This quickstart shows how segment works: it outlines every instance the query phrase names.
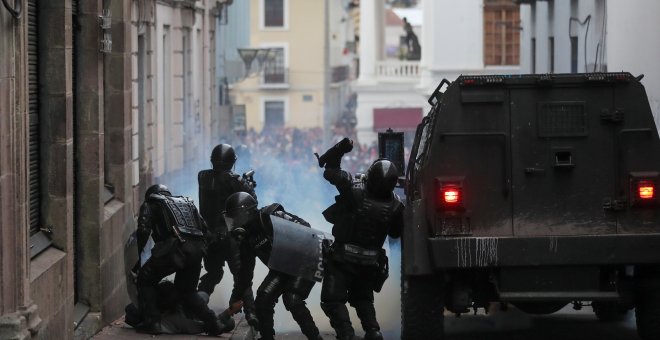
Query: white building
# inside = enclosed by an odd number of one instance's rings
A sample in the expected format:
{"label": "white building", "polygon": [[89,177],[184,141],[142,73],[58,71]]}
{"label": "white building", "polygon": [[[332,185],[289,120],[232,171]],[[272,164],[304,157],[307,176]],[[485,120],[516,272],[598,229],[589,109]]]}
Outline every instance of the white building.
{"label": "white building", "polygon": [[384,50],[384,11],[383,0],[361,0],[360,5],[360,73],[353,90],[358,94],[357,119],[357,133],[359,142],[368,144],[376,140],[377,132],[389,128],[411,134],[428,109],[426,102],[429,95],[444,77],[451,81],[461,74],[507,74],[519,72],[518,59],[519,48],[518,5],[510,0],[427,0],[421,2],[422,19],[420,40],[422,56],[420,61],[386,60]]}
{"label": "white building", "polygon": [[660,1],[654,0],[621,1],[615,0],[528,1],[521,5],[521,24],[522,28],[521,49],[521,70],[525,73],[552,73],[626,71],[635,75],[644,74],[643,83],[646,89],[656,122],[660,113],[660,27],[657,17],[660,12]]}

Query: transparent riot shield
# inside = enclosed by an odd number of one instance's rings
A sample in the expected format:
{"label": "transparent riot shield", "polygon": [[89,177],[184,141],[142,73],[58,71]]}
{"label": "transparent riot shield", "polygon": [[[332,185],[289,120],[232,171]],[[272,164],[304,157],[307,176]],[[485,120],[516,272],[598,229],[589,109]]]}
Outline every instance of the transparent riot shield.
{"label": "transparent riot shield", "polygon": [[277,270],[293,276],[300,277],[313,281],[321,282],[323,278],[323,248],[324,240],[333,241],[332,235],[271,215],[270,217],[273,227],[273,242],[272,251],[268,265],[269,269]]}
{"label": "transparent riot shield", "polygon": [[141,253],[138,254],[138,245],[136,232],[133,232],[129,237],[125,244],[124,251],[124,258],[126,281],[127,289],[129,297],[132,303],[138,306],[137,291],[136,283],[137,273],[140,267],[144,265],[151,256],[151,250],[155,244],[150,235]]}
{"label": "transparent riot shield", "polygon": [[137,241],[137,237],[135,232],[133,232],[128,239],[125,244],[124,251],[124,258],[126,281],[127,289],[129,297],[132,303],[138,306],[137,292],[137,288],[135,282],[136,277],[137,273],[133,271],[140,267],[138,263],[139,259]]}

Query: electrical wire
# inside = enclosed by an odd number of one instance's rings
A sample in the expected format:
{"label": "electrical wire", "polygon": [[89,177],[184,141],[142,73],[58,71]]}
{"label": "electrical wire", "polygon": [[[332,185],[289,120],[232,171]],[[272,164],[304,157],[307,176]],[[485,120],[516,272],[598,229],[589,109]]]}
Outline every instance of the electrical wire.
{"label": "electrical wire", "polygon": [[601,45],[602,45],[600,57],[600,66],[602,70],[605,60],[605,51],[606,43],[607,13],[607,2],[603,2],[603,22],[601,34]]}
{"label": "electrical wire", "polygon": [[598,64],[599,56],[599,51],[601,44],[601,42],[599,42],[596,47],[596,52],[595,57],[593,71],[591,72],[596,72]]}
{"label": "electrical wire", "polygon": [[569,27],[568,31],[569,37],[570,39],[571,28],[572,22],[575,21],[580,25],[583,26],[586,24],[586,29],[584,39],[584,67],[585,73],[587,70],[587,38],[591,19],[591,15],[589,15],[583,20],[585,21],[580,21],[578,18],[572,17],[569,18]]}
{"label": "electrical wire", "polygon": [[2,0],[2,2],[4,6],[10,13],[15,19],[20,19],[22,10],[22,0],[14,0],[14,5],[13,7],[8,4],[8,0]]}
{"label": "electrical wire", "polygon": [[[596,53],[594,61],[594,65],[593,72],[596,72],[597,70],[602,71],[603,64],[605,51],[605,33],[607,16],[607,12],[606,2],[603,5],[603,15],[601,31],[600,38],[596,48]],[[598,67],[600,64],[600,68]]]}

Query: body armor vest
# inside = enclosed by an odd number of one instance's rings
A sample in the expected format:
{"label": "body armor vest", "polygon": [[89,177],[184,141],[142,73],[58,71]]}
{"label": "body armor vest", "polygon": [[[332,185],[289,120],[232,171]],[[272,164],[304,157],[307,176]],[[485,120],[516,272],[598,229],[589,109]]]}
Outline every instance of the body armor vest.
{"label": "body armor vest", "polygon": [[193,203],[185,197],[166,197],[165,203],[173,219],[173,225],[178,228],[180,233],[186,235],[203,236],[202,227],[196,215],[196,209]]}
{"label": "body armor vest", "polygon": [[242,190],[238,188],[240,184],[240,176],[230,171],[203,170],[198,174],[199,187],[200,213],[211,229],[215,231],[225,226],[224,220],[221,213],[225,210],[225,203],[227,198],[232,194]]}
{"label": "body armor vest", "polygon": [[170,233],[178,233],[184,236],[197,236],[202,237],[204,236],[203,227],[200,220],[197,217],[196,209],[193,203],[185,197],[177,196],[175,197],[159,195],[152,195],[151,198],[157,200],[164,209],[165,220],[163,221],[166,225],[160,227],[166,229],[172,228]]}
{"label": "body armor vest", "polygon": [[[356,183],[352,189],[352,202],[344,202],[343,206],[347,211],[343,212],[344,218],[340,218],[333,228],[333,234],[336,238],[336,243],[353,244],[368,249],[381,249],[387,236],[388,230],[394,222],[394,218],[400,213],[404,206],[394,194],[388,199],[379,199],[368,192],[363,183]],[[350,208],[346,205],[353,205]]]}

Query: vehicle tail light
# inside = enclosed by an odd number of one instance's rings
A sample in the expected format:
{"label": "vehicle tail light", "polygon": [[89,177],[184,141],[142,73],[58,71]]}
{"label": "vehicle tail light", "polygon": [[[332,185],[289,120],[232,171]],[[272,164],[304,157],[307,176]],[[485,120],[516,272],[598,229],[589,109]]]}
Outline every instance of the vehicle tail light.
{"label": "vehicle tail light", "polygon": [[639,181],[637,184],[637,194],[639,199],[644,200],[650,200],[655,198],[654,191],[655,193],[654,186],[654,182],[650,181]]}
{"label": "vehicle tail light", "polygon": [[456,180],[454,176],[453,180],[447,180],[444,178],[436,178],[435,191],[436,189],[436,205],[439,210],[460,210],[463,206],[463,183],[462,179]]}
{"label": "vehicle tail light", "polygon": [[630,172],[630,189],[629,194],[630,202],[630,206],[635,207],[657,207],[659,202],[656,192],[656,184],[660,178],[659,173],[654,171],[637,171],[633,172]]}
{"label": "vehicle tail light", "polygon": [[471,234],[468,212],[464,204],[466,198],[472,197],[464,195],[467,191],[464,184],[465,180],[465,176],[443,176],[434,178],[434,190],[436,214],[436,218],[433,224],[434,235],[452,236],[467,235]]}
{"label": "vehicle tail light", "polygon": [[459,203],[461,198],[460,191],[456,188],[444,188],[442,192],[443,199],[444,203],[449,204],[455,204]]}

